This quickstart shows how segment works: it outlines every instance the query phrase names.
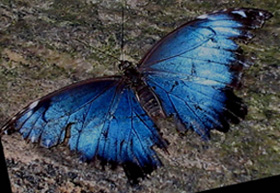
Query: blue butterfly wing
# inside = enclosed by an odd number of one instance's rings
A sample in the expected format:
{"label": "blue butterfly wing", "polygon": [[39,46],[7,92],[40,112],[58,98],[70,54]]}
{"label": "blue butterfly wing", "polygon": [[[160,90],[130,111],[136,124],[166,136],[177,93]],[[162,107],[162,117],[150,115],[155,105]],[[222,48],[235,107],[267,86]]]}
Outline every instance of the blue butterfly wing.
{"label": "blue butterfly wing", "polygon": [[42,146],[49,148],[62,143],[68,143],[71,150],[79,152],[85,161],[90,161],[97,157],[101,160],[103,164],[108,163],[124,166],[123,167],[128,177],[132,182],[136,182],[139,177],[143,177],[161,165],[160,161],[152,147],[156,145],[161,148],[165,148],[165,143],[159,134],[155,125],[140,105],[131,89],[125,85],[123,79],[117,76],[113,77],[92,79],[66,87],[30,104],[7,123],[2,129],[8,131],[17,130],[25,139],[38,143]]}
{"label": "blue butterfly wing", "polygon": [[[107,150],[105,151],[108,155],[103,157],[112,156],[116,156],[119,163],[121,162],[124,168],[127,175],[130,179],[137,179],[139,176],[144,177],[143,174],[151,173],[153,170],[162,165],[156,153],[150,148],[155,145],[159,147],[164,149],[166,146],[166,144],[158,133],[155,125],[153,122],[143,109],[137,100],[133,91],[129,88],[124,89],[114,116],[110,122],[108,137],[111,142],[107,142]],[[111,151],[114,149],[115,153]]]}
{"label": "blue butterfly wing", "polygon": [[226,132],[229,128],[229,122],[238,123],[240,118],[244,118],[247,112],[246,105],[233,92],[233,88],[240,86],[241,69],[247,65],[241,50],[235,40],[240,39],[247,40],[253,37],[249,31],[253,29],[261,27],[264,22],[273,15],[263,10],[242,8],[240,9],[229,9],[202,16],[180,27],[166,36],[155,45],[141,61],[138,66],[148,84],[153,88],[155,92],[161,100],[164,109],[168,115],[174,115],[177,124],[179,128],[184,128],[193,130],[205,139],[209,138],[209,130],[216,129]]}

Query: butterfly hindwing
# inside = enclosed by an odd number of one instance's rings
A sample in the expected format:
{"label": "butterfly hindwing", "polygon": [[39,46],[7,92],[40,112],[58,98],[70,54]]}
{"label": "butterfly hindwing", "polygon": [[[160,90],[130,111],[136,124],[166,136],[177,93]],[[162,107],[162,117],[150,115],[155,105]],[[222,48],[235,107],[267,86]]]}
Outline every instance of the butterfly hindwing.
{"label": "butterfly hindwing", "polygon": [[20,132],[25,139],[38,143],[42,146],[49,148],[66,141],[71,150],[79,152],[83,160],[91,162],[96,157],[100,159],[103,164],[108,163],[124,166],[123,167],[128,177],[132,182],[136,182],[139,177],[143,177],[161,165],[161,162],[152,148],[152,146],[157,146],[164,149],[165,144],[158,132],[155,125],[140,105],[130,87],[124,84],[120,77],[113,77],[109,78],[101,78],[93,79],[73,85],[67,87],[44,97],[40,100],[33,102],[8,122],[2,129],[9,130],[13,129]]}
{"label": "butterfly hindwing", "polygon": [[156,93],[159,97],[165,110],[168,115],[174,115],[177,122],[181,123],[188,129],[192,129],[205,139],[209,138],[209,130],[216,129],[226,132],[229,127],[228,122],[238,123],[240,119],[245,117],[247,110],[246,105],[233,93],[233,89],[240,86],[241,71],[243,67],[248,65],[243,56],[241,49],[236,42],[237,39],[243,39],[247,40],[253,37],[249,30],[261,27],[264,22],[273,15],[263,10],[242,8],[240,9],[229,9],[202,16],[178,28],[166,36],[155,45],[142,60],[138,66],[139,70],[143,73],[148,84],[153,87]]}

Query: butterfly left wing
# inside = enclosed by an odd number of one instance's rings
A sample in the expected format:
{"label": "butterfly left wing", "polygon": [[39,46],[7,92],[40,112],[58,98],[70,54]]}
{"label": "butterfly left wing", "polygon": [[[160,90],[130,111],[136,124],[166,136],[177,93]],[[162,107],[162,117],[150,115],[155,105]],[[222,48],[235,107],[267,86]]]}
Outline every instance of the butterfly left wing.
{"label": "butterfly left wing", "polygon": [[216,129],[225,132],[229,129],[229,122],[238,123],[247,113],[247,108],[240,98],[234,94],[233,89],[240,86],[241,71],[243,67],[248,65],[242,54],[241,49],[235,41],[239,39],[247,40],[253,37],[249,30],[261,27],[264,22],[273,15],[264,10],[240,8],[241,9],[228,9],[201,16],[194,20],[183,25],[172,32],[159,41],[146,55],[140,62],[138,66],[143,75],[146,82],[150,85],[161,100],[164,109],[168,115],[174,115],[179,128],[183,127],[193,130],[205,139],[209,138],[209,130]]}
{"label": "butterfly left wing", "polygon": [[2,129],[2,131],[18,131],[27,140],[38,143],[42,146],[49,148],[62,143],[68,143],[71,150],[79,152],[85,161],[91,161],[96,157],[100,159],[103,164],[110,163],[123,166],[125,173],[132,182],[137,182],[138,177],[144,177],[162,164],[152,148],[153,145],[164,149],[165,144],[158,132],[155,125],[142,108],[134,95],[133,91],[129,87],[125,85],[122,78],[115,76],[113,77],[92,79],[72,85],[50,94],[43,98],[30,104],[9,121]]}

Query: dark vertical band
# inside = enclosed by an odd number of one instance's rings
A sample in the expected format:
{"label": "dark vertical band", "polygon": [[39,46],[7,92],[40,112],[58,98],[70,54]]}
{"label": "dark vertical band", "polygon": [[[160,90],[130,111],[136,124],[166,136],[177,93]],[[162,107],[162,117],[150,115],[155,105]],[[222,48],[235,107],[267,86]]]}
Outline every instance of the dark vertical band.
{"label": "dark vertical band", "polygon": [[1,182],[1,186],[2,190],[3,190],[8,193],[9,193],[13,192],[11,190],[10,182],[7,169],[4,153],[2,144],[1,140],[1,136],[0,138],[0,169],[1,179],[2,177]]}

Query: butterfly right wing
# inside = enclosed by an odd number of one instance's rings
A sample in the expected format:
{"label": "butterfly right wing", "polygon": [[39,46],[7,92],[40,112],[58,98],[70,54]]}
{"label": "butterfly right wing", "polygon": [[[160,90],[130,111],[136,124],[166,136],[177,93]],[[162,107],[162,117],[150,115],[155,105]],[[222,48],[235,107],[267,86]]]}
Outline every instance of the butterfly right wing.
{"label": "butterfly right wing", "polygon": [[207,140],[210,136],[210,130],[215,129],[225,132],[229,130],[229,123],[237,123],[247,115],[247,108],[241,99],[234,94],[234,88],[239,87],[243,68],[245,66],[249,66],[245,59],[241,49],[235,40],[248,40],[252,38],[251,30],[262,27],[266,20],[272,17],[272,14],[264,10],[245,8],[236,8],[219,11],[205,15],[200,16],[196,19],[183,25],[167,35],[151,48],[151,49],[138,64],[138,68],[148,85],[153,88],[162,103],[163,108],[167,115],[173,115],[180,130],[184,128],[193,130],[203,138]]}
{"label": "butterfly right wing", "polygon": [[103,164],[110,163],[123,166],[125,172],[131,182],[137,182],[139,177],[143,177],[161,165],[160,161],[152,147],[155,145],[164,149],[165,144],[158,132],[155,125],[140,105],[130,87],[126,85],[121,77],[112,77],[92,79],[72,85],[50,94],[34,102],[29,105],[10,120],[1,130],[4,131],[18,131],[26,139],[34,143],[38,143],[42,146],[48,148],[67,142],[71,150],[76,151],[80,153],[84,161],[91,161],[96,157],[100,159]]}

